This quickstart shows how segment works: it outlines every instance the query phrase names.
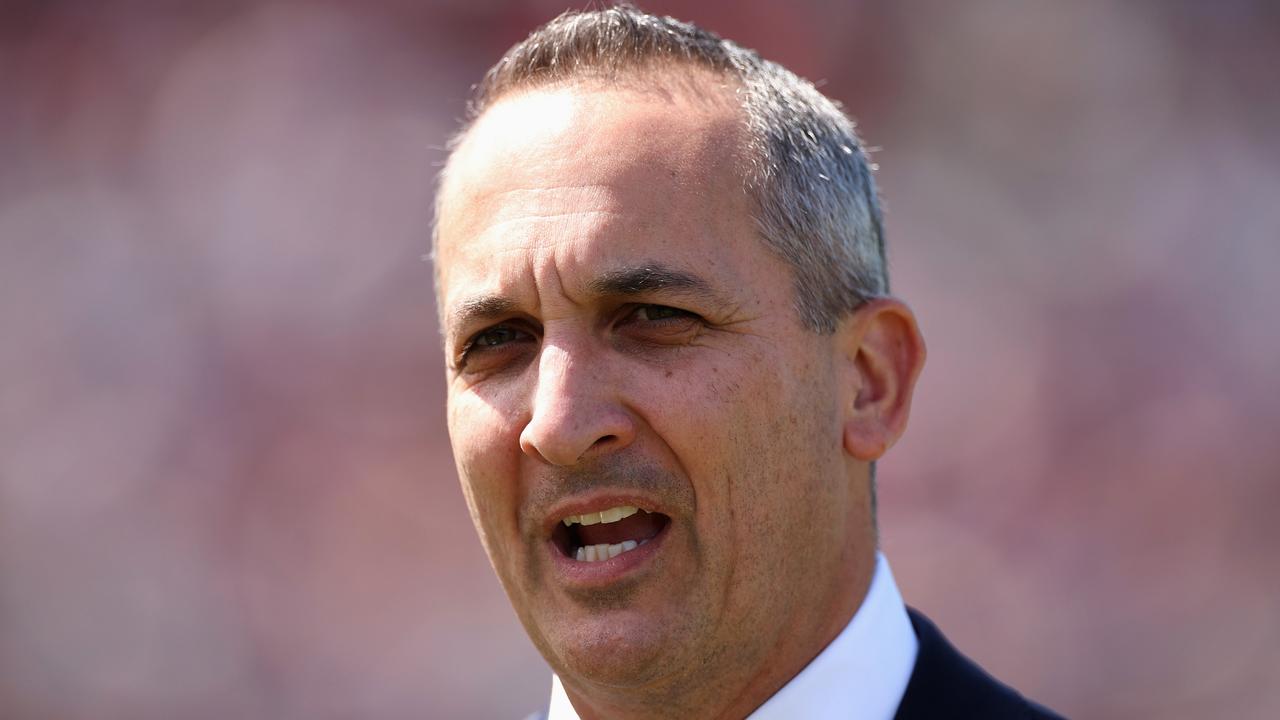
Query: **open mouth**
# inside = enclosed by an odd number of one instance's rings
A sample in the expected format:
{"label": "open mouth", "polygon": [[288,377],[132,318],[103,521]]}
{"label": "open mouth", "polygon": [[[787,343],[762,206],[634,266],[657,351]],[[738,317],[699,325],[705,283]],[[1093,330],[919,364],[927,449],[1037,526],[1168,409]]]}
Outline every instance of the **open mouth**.
{"label": "open mouth", "polygon": [[669,517],[661,513],[651,512],[632,506],[616,506],[601,511],[567,516],[557,524],[551,539],[566,557],[582,562],[600,562],[631,551],[648,542],[659,534],[670,521]]}

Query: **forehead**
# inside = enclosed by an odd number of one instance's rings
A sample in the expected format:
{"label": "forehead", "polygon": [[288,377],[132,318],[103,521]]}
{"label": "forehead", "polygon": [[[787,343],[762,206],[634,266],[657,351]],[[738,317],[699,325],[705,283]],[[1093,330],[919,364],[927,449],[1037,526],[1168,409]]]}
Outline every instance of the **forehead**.
{"label": "forehead", "polygon": [[[616,81],[590,79],[514,90],[494,102],[474,123],[451,158],[446,189],[473,190],[491,185],[494,179],[486,171],[500,166],[504,171],[523,168],[521,161],[537,161],[539,168],[554,155],[566,166],[586,157],[592,161],[598,177],[609,177],[613,172],[637,159],[660,162],[675,169],[711,171],[720,164],[736,162],[743,120],[733,89],[726,79],[704,70],[656,72]],[[574,167],[575,174],[582,175],[585,168]],[[542,169],[553,171],[561,168],[549,166]]]}
{"label": "forehead", "polygon": [[441,295],[446,307],[461,293],[474,291],[530,271],[529,264],[555,254],[561,264],[607,265],[609,261],[641,261],[678,252],[691,262],[715,261],[717,238],[753,227],[740,165],[742,121],[729,89],[706,83],[701,96],[686,88],[611,86],[588,83],[525,91],[499,100],[480,117],[453,155],[441,192],[437,260]]}

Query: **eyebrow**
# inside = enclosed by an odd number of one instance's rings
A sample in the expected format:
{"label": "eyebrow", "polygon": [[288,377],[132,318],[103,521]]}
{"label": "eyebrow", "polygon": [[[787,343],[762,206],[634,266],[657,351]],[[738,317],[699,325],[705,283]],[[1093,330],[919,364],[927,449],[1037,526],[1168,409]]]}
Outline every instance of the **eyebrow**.
{"label": "eyebrow", "polygon": [[495,318],[512,312],[516,307],[515,302],[508,298],[496,295],[483,295],[462,300],[450,314],[452,327],[460,327],[476,322]]}
{"label": "eyebrow", "polygon": [[642,266],[611,271],[605,273],[588,284],[589,291],[598,296],[626,296],[661,290],[675,290],[701,296],[714,297],[718,295],[708,282],[695,274],[667,267],[657,263],[650,263]]}
{"label": "eyebrow", "polygon": [[[657,291],[672,291],[722,303],[726,302],[724,296],[705,279],[695,274],[666,266],[660,263],[647,263],[639,266],[608,271],[588,282],[586,288],[590,294],[600,297],[634,296]],[[450,314],[453,327],[461,327],[509,314],[517,309],[517,303],[508,297],[497,295],[481,295],[462,300]]]}

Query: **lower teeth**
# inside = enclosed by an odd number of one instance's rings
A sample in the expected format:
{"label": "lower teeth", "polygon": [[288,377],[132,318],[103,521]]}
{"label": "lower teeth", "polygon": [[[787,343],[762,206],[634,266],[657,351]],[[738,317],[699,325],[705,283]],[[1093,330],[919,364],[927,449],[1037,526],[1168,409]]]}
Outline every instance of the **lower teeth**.
{"label": "lower teeth", "polygon": [[630,540],[615,544],[601,544],[579,547],[575,554],[575,560],[582,562],[596,562],[606,560],[633,549],[648,542],[647,538],[639,542]]}

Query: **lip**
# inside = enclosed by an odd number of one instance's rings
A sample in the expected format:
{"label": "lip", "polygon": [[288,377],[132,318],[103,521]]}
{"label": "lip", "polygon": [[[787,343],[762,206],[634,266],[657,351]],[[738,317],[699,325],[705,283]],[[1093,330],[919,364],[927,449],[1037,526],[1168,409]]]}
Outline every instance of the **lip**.
{"label": "lip", "polygon": [[544,519],[542,529],[544,536],[549,538],[559,524],[568,516],[594,512],[620,506],[633,506],[649,512],[653,512],[671,516],[670,510],[653,498],[634,493],[602,490],[597,492],[564,499],[551,506]]}
{"label": "lip", "polygon": [[[550,554],[555,575],[563,585],[578,589],[601,588],[643,571],[661,550],[674,524],[670,511],[652,498],[632,493],[609,491],[601,491],[586,495],[569,498],[555,504],[548,513],[544,525],[544,551]],[[628,505],[668,516],[668,522],[654,537],[644,544],[607,560],[592,562],[582,562],[564,555],[552,537],[552,533],[563,518],[623,505]]]}
{"label": "lip", "polygon": [[592,562],[578,561],[563,554],[553,540],[548,538],[544,545],[545,551],[551,555],[555,574],[563,585],[578,589],[590,589],[601,588],[642,572],[661,550],[672,528],[672,523],[668,522],[659,533],[644,544],[607,560]]}

